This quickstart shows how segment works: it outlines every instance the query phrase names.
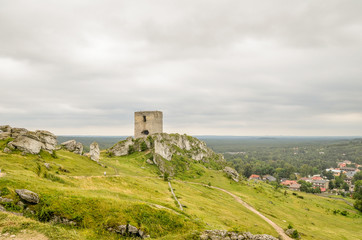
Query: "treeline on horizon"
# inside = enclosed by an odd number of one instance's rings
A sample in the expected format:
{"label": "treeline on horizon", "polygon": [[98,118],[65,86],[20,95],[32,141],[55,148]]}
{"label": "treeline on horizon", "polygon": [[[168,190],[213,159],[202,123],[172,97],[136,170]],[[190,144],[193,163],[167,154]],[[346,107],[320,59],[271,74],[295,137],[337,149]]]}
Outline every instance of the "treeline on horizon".
{"label": "treeline on horizon", "polygon": [[232,164],[235,169],[246,177],[248,177],[252,174],[264,175],[268,174],[282,178],[295,178],[294,173],[298,173],[302,176],[318,174],[328,168],[337,167],[337,162],[345,160],[349,160],[358,164],[362,164],[362,138],[354,139],[314,138],[268,138],[232,139],[204,139],[204,140],[214,151],[224,153],[225,159]]}

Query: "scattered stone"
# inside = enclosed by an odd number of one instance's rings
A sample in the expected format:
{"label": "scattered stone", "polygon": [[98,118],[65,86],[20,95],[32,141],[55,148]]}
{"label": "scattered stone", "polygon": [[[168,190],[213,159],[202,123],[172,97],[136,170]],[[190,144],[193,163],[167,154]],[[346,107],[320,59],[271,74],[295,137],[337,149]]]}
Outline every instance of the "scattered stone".
{"label": "scattered stone", "polygon": [[10,154],[12,151],[7,147],[5,147],[3,151],[5,153]]}
{"label": "scattered stone", "polygon": [[100,157],[100,151],[99,146],[97,142],[93,142],[90,146],[90,152],[89,152],[91,160],[98,162]]}
{"label": "scattered stone", "polygon": [[55,215],[51,218],[50,222],[55,223],[60,223],[66,225],[72,226],[76,226],[77,224],[76,222],[60,216]]}
{"label": "scattered stone", "polygon": [[200,235],[200,239],[203,240],[215,240],[219,239],[240,240],[278,240],[278,239],[270,235],[264,234],[258,234],[254,235],[249,232],[239,233],[234,232],[230,232],[223,230],[206,230]]}
{"label": "scattered stone", "polygon": [[60,144],[67,150],[76,154],[82,155],[83,153],[83,144],[80,143],[75,141],[76,140],[71,140],[67,141]]}
{"label": "scattered stone", "polygon": [[49,163],[44,163],[44,166],[49,170],[51,167]]}
{"label": "scattered stone", "polygon": [[151,159],[147,159],[146,162],[147,163],[151,165],[153,165],[154,164],[152,160]]}
{"label": "scattered stone", "polygon": [[0,197],[0,202],[2,203],[6,203],[13,202],[13,199],[6,198]]}
{"label": "scattered stone", "polygon": [[22,201],[19,201],[18,200],[17,205],[21,207],[25,206],[25,205]]}
{"label": "scattered stone", "polygon": [[125,225],[120,225],[115,228],[108,228],[108,231],[115,232],[123,236],[126,236],[134,238],[147,238],[151,236],[147,235],[141,230],[136,227],[129,224]]}
{"label": "scattered stone", "polygon": [[225,167],[223,171],[230,177],[234,180],[234,181],[239,182],[239,176],[238,172],[234,169],[230,167]]}
{"label": "scattered stone", "polygon": [[295,233],[296,230],[292,228],[293,229],[289,229],[285,230],[286,235],[288,235],[290,237],[296,237],[296,235],[298,239],[300,237],[298,232]]}
{"label": "scattered stone", "polygon": [[35,193],[26,189],[16,189],[15,191],[19,196],[19,197],[27,202],[35,204],[38,204],[39,202],[39,198],[38,194]]}
{"label": "scattered stone", "polygon": [[10,238],[15,238],[17,236],[15,235],[10,235]]}

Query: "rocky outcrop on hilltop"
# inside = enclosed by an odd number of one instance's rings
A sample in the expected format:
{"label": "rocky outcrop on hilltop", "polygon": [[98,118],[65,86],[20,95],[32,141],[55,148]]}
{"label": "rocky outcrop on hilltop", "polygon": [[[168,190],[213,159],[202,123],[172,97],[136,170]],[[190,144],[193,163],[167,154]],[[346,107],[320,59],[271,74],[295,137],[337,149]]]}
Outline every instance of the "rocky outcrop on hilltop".
{"label": "rocky outcrop on hilltop", "polygon": [[61,146],[65,149],[76,154],[82,155],[83,153],[83,148],[84,148],[82,143],[78,142],[77,142],[74,140],[71,140],[61,143]]}
{"label": "rocky outcrop on hilltop", "polygon": [[129,154],[131,146],[135,145],[134,140],[132,137],[129,137],[125,140],[121,141],[116,144],[111,148],[108,151],[109,154],[115,156],[124,156]]}
{"label": "rocky outcrop on hilltop", "polygon": [[234,232],[230,232],[223,230],[208,230],[203,232],[200,236],[200,240],[208,240],[225,239],[244,240],[278,240],[278,239],[270,235],[264,234],[258,234],[254,235],[249,232],[240,233]]}
{"label": "rocky outcrop on hilltop", "polygon": [[97,142],[93,142],[90,146],[90,151],[89,153],[91,160],[98,162],[100,157],[100,150],[99,146]]}
{"label": "rocky outcrop on hilltop", "polygon": [[175,174],[175,168],[172,166],[177,162],[179,166],[187,170],[192,162],[211,163],[217,163],[213,166],[219,166],[220,168],[224,165],[225,161],[221,154],[217,154],[207,147],[204,142],[190,136],[177,134],[156,133],[143,138],[134,139],[130,137],[125,140],[121,141],[108,150],[108,154],[112,156],[124,156],[137,151],[149,151],[152,155],[151,161],[156,164],[162,173],[166,172],[171,176]]}
{"label": "rocky outcrop on hilltop", "polygon": [[12,128],[8,125],[0,126],[0,141],[9,138],[13,138],[13,141],[9,142],[7,146],[9,150],[13,150],[17,149],[26,153],[34,154],[38,154],[42,149],[52,154],[55,149],[57,144],[56,136],[50,132],[43,130],[29,131],[24,128]]}

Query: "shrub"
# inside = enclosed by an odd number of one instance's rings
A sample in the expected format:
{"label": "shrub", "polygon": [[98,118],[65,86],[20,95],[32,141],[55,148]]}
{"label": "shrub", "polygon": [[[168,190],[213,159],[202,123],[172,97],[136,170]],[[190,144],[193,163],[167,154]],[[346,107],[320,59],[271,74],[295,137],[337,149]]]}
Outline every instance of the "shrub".
{"label": "shrub", "polygon": [[140,148],[141,146],[141,151],[144,151],[148,149],[147,145],[144,141],[142,142]]}
{"label": "shrub", "polygon": [[164,181],[169,181],[169,173],[165,172],[163,176]]}
{"label": "shrub", "polygon": [[0,196],[5,196],[9,194],[10,192],[8,188],[7,187],[3,187],[0,191]]}
{"label": "shrub", "polygon": [[130,145],[128,150],[128,154],[131,154],[135,152],[134,146],[132,145]]}
{"label": "shrub", "polygon": [[346,216],[348,215],[348,212],[346,210],[342,210],[344,211],[341,211],[341,215]]}
{"label": "shrub", "polygon": [[297,239],[300,237],[298,231],[296,230],[294,230],[291,236],[292,238]]}

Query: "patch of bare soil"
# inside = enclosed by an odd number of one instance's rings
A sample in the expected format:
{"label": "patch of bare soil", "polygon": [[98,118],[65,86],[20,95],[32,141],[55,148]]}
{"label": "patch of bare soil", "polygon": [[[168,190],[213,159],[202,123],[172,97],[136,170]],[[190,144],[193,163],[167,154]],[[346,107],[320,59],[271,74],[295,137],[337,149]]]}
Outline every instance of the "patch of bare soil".
{"label": "patch of bare soil", "polygon": [[33,231],[27,230],[23,230],[16,234],[4,233],[0,233],[0,240],[39,240],[48,240],[48,238],[44,235],[40,233]]}

